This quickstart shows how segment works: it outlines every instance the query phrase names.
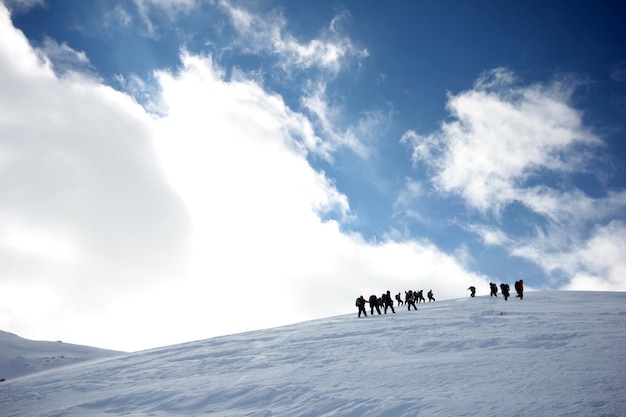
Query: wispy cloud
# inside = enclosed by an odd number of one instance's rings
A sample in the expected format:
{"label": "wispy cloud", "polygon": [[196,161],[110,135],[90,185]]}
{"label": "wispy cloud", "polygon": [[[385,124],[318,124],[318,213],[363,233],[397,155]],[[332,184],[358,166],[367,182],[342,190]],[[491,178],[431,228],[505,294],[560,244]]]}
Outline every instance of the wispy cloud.
{"label": "wispy cloud", "polygon": [[3,2],[7,7],[10,11],[19,13],[28,11],[36,7],[41,6],[45,6],[47,0],[3,0]]}
{"label": "wispy cloud", "polygon": [[323,139],[317,152],[332,161],[332,154],[342,149],[348,149],[363,158],[367,158],[373,150],[372,142],[376,140],[377,134],[386,129],[392,116],[392,111],[376,110],[365,112],[354,120],[347,120],[341,105],[334,105],[326,93],[327,86],[325,82],[309,83],[309,89],[301,100],[302,107],[307,110],[315,124],[315,126]]}
{"label": "wispy cloud", "polygon": [[340,23],[347,15],[341,14],[333,18],[328,28],[322,31],[319,37],[306,41],[300,41],[286,31],[286,19],[278,12],[261,15],[251,13],[226,1],[221,1],[220,5],[230,16],[234,28],[241,37],[237,43],[240,47],[251,53],[269,53],[281,57],[280,66],[289,73],[293,68],[302,69],[315,68],[324,70],[331,74],[337,74],[348,64],[354,60],[359,60],[369,56],[366,49],[356,47],[349,38],[340,33]]}
{"label": "wispy cloud", "polygon": [[133,18],[129,12],[122,5],[118,4],[111,10],[106,12],[104,16],[103,23],[106,27],[114,26],[119,25],[123,27],[127,27],[133,22]]}
{"label": "wispy cloud", "polygon": [[[174,20],[180,13],[188,13],[198,4],[198,0],[133,0],[140,18],[144,23],[146,27],[147,35],[153,37],[158,35],[152,16],[154,12],[164,13],[170,20]],[[128,15],[125,11],[118,6],[115,11],[122,12],[124,13],[117,15],[123,19]]]}
{"label": "wispy cloud", "polygon": [[59,43],[53,39],[46,36],[39,47],[40,56],[45,60],[49,60],[52,67],[57,74],[78,73],[84,73],[91,72],[92,66],[85,52],[75,50],[66,43]]}
{"label": "wispy cloud", "polygon": [[[623,216],[626,205],[626,190],[607,190],[597,197],[586,194],[571,178],[575,175],[594,175],[600,178],[605,174],[602,167],[604,141],[583,124],[583,114],[568,103],[577,83],[560,79],[548,84],[520,85],[512,72],[500,68],[480,76],[472,89],[449,97],[447,106],[452,119],[443,123],[437,132],[425,135],[408,130],[400,140],[411,147],[413,163],[426,165],[432,175],[432,184],[441,194],[461,196],[469,207],[485,214],[501,215],[505,208],[517,202],[544,221],[536,225],[533,238],[521,238],[501,232],[491,226],[471,225],[467,229],[480,235],[486,245],[506,245],[513,255],[532,260],[548,273],[557,272],[577,288],[584,280],[577,278],[584,274],[588,283],[591,274],[600,282],[612,282],[615,288],[626,288],[624,280],[614,279],[612,260],[601,256],[597,258],[605,269],[603,274],[588,254],[599,252],[598,246],[624,244],[621,222],[612,221]],[[608,229],[615,231],[610,235],[604,232]]]}
{"label": "wispy cloud", "polygon": [[503,231],[498,228],[493,226],[489,226],[481,224],[471,224],[467,225],[461,225],[466,229],[474,233],[478,234],[481,238],[485,245],[491,245],[502,246],[510,242],[510,240]]}
{"label": "wispy cloud", "polygon": [[[234,34],[226,43],[220,45],[214,59],[219,59],[221,52],[228,50],[232,54],[251,54],[261,56],[268,62],[268,69],[249,70],[244,77],[256,79],[261,84],[266,76],[275,77],[277,72],[289,79],[299,79],[292,84],[299,86],[295,94],[301,95],[300,103],[312,119],[311,127],[316,134],[309,133],[303,142],[309,151],[329,161],[333,161],[333,154],[345,148],[364,158],[373,150],[368,145],[388,121],[391,113],[384,110],[373,110],[365,111],[353,121],[346,120],[340,97],[335,93],[330,98],[327,94],[327,88],[337,76],[368,56],[367,49],[356,47],[350,38],[342,32],[343,22],[350,18],[349,12],[341,12],[331,19],[327,27],[322,29],[312,38],[300,40],[289,32],[286,19],[279,10],[261,11],[257,9],[252,11],[230,1],[222,0],[211,4],[216,7],[215,12],[226,15]],[[153,36],[157,36],[158,32],[151,20],[152,13],[165,12],[170,19],[175,19],[182,13],[187,13],[199,6],[199,2],[182,0],[173,3],[154,0],[135,0],[139,13]],[[141,86],[129,76],[123,83],[142,104],[146,102],[141,96]],[[238,77],[245,70],[233,67],[232,74]],[[150,96],[155,98],[154,91],[150,91]]]}

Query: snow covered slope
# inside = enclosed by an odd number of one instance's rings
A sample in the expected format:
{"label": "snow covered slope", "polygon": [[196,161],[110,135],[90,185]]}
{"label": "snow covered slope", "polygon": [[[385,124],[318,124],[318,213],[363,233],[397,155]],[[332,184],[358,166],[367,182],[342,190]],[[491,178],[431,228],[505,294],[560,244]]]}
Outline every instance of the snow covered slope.
{"label": "snow covered slope", "polygon": [[36,341],[25,339],[11,333],[0,331],[0,379],[6,380],[25,375],[85,361],[120,355],[120,352],[58,342]]}
{"label": "snow covered slope", "polygon": [[558,292],[528,292],[524,300],[481,297],[421,304],[417,312],[398,307],[397,313],[358,319],[354,314],[138,352],[96,362],[80,364],[9,380],[0,384],[0,409],[3,416],[106,416],[121,415],[144,416],[396,416],[626,416],[626,293]]}

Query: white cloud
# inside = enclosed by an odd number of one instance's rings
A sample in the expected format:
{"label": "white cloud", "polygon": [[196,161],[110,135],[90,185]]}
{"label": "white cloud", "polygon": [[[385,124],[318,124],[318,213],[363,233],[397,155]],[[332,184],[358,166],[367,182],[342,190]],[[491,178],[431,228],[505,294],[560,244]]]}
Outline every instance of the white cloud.
{"label": "white cloud", "polygon": [[548,273],[558,271],[569,278],[563,289],[585,290],[626,291],[626,286],[626,262],[623,258],[623,249],[626,244],[626,224],[619,220],[614,220],[605,225],[601,225],[592,230],[590,237],[586,239],[572,239],[572,236],[560,236],[570,243],[566,246],[557,242],[555,236],[544,236],[531,242],[526,246],[521,246],[515,250],[514,254],[527,258],[532,259]]}
{"label": "white cloud", "polygon": [[303,107],[312,115],[323,138],[320,144],[318,152],[328,160],[332,160],[332,154],[343,148],[347,148],[363,158],[367,157],[370,151],[364,142],[367,138],[372,136],[378,126],[382,124],[384,119],[380,112],[373,112],[358,120],[356,126],[349,126],[341,129],[343,114],[342,109],[331,104],[326,94],[326,83],[319,82],[310,86],[311,90],[301,100]]}
{"label": "white cloud", "polygon": [[485,245],[492,245],[501,246],[507,244],[510,240],[504,232],[496,227],[478,224],[465,225],[466,229],[475,233],[479,235]]}
{"label": "white cloud", "polygon": [[[198,4],[198,0],[133,0],[139,15],[146,26],[147,34],[150,36],[157,36],[157,30],[152,19],[151,14],[154,10],[164,12],[169,19],[173,20],[181,13],[188,13]],[[128,16],[124,9],[116,8],[118,17],[124,19]]]}
{"label": "white cloud", "polygon": [[574,225],[591,221],[601,221],[619,214],[626,206],[626,191],[608,191],[604,197],[596,198],[590,197],[578,189],[562,191],[552,189],[546,186],[537,186],[520,190],[520,196],[519,200],[524,202],[527,207],[557,223]]}
{"label": "white cloud", "polygon": [[517,87],[509,84],[514,77],[501,69],[494,72],[493,77],[483,76],[472,90],[449,96],[447,107],[455,120],[443,123],[440,132],[422,137],[411,131],[405,133],[402,140],[413,147],[413,158],[415,163],[422,161],[435,168],[434,184],[442,191],[459,194],[472,206],[482,211],[497,211],[514,201],[519,201],[525,204],[523,190],[534,177],[549,172],[557,175],[571,173],[583,170],[590,155],[590,148],[602,145],[601,140],[583,126],[581,114],[567,104],[566,100],[572,92],[569,86],[558,83],[548,86],[534,85],[527,87]]}
{"label": "white cloud", "polygon": [[[521,239],[512,234],[506,235],[495,227],[475,224],[465,227],[481,236],[485,245],[502,245],[510,249],[511,254],[530,260],[543,268],[548,274],[557,273],[557,283],[562,283],[563,276],[571,281],[568,288],[587,289],[624,289],[626,280],[615,272],[621,270],[620,263],[606,256],[597,256],[597,265],[593,259],[606,245],[605,229],[622,229],[611,222],[621,217],[626,206],[626,190],[607,191],[602,197],[591,197],[575,186],[573,181],[564,181],[574,174],[603,176],[592,164],[605,143],[584,125],[582,113],[571,107],[569,101],[575,85],[560,80],[546,85],[519,86],[511,71],[500,68],[481,76],[472,89],[449,97],[447,106],[453,120],[443,122],[439,131],[424,136],[408,130],[400,141],[411,146],[414,163],[424,163],[431,170],[433,183],[439,192],[461,196],[470,207],[499,218],[504,208],[518,202],[543,220],[535,226],[534,237]],[[615,233],[609,246],[623,243],[621,233]],[[597,227],[596,235],[589,237],[590,226]]]}
{"label": "white cloud", "polygon": [[[349,201],[325,174],[312,169],[305,156],[320,142],[306,117],[288,108],[281,97],[267,92],[257,83],[236,72],[229,80],[211,58],[182,53],[183,67],[176,72],[158,72],[156,76],[167,113],[161,116],[150,115],[128,96],[92,80],[79,77],[59,78],[40,60],[4,12],[0,19],[0,79],[0,156],[0,291],[20,296],[20,307],[3,300],[0,327],[34,338],[42,337],[123,349],[136,349],[353,311],[353,299],[360,293],[431,287],[440,298],[463,296],[469,283],[487,283],[487,278],[467,272],[458,262],[429,243],[408,241],[370,244],[357,235],[343,233],[336,221],[323,221],[320,213],[331,210],[350,218]],[[36,289],[31,300],[18,291],[22,287]],[[49,303],[38,303],[39,297],[48,297]],[[220,313],[227,310],[228,322]],[[33,314],[20,316],[25,309]]]}
{"label": "white cloud", "polygon": [[349,38],[342,36],[339,29],[341,20],[347,18],[345,14],[338,15],[331,22],[328,29],[322,31],[319,38],[302,43],[290,34],[285,32],[286,21],[282,15],[277,13],[262,15],[253,14],[242,8],[237,7],[227,1],[223,0],[219,3],[229,15],[232,21],[234,29],[238,32],[241,38],[239,46],[252,53],[268,52],[282,57],[282,68],[289,73],[293,67],[300,69],[313,68],[323,69],[335,75],[354,59],[362,59],[368,56],[367,50],[357,48]]}
{"label": "white cloud", "polygon": [[103,24],[106,26],[111,26],[120,25],[124,27],[130,25],[133,20],[130,14],[125,8],[118,4],[112,10],[105,12]]}
{"label": "white cloud", "polygon": [[[262,314],[275,323],[285,320],[282,312],[289,310],[290,321],[313,315],[331,315],[346,311],[354,291],[382,291],[386,286],[403,288],[429,281],[453,282],[462,281],[457,287],[450,283],[449,291],[463,291],[468,280],[481,279],[465,272],[453,258],[441,253],[431,244],[400,243],[390,242],[379,245],[366,244],[358,235],[344,235],[334,221],[324,222],[319,215],[320,207],[349,214],[348,201],[323,174],[311,169],[297,140],[310,128],[276,96],[267,93],[251,80],[224,81],[223,72],[208,58],[187,55],[182,58],[185,67],[177,74],[160,74],[164,98],[170,109],[168,115],[159,121],[155,130],[164,165],[175,188],[184,200],[194,225],[194,256],[191,262],[190,285],[201,287],[200,294],[241,294],[240,289],[258,299],[283,301],[264,305]],[[239,323],[224,323],[224,329],[242,325],[249,312],[242,310]],[[227,308],[221,303],[232,303],[231,298],[219,296],[212,307]],[[415,280],[415,265],[419,266],[419,282]],[[440,290],[441,296],[449,295],[448,290]]]}
{"label": "white cloud", "polygon": [[[184,271],[187,219],[180,202],[165,181],[158,165],[147,126],[151,118],[129,97],[82,76],[58,78],[45,60],[38,59],[43,50],[34,51],[21,33],[12,27],[6,10],[1,10],[0,25],[3,35],[0,45],[0,137],[0,268],[3,282],[46,283],[61,297],[95,305],[104,303],[123,287],[141,288]],[[72,309],[69,301],[63,308]]]}
{"label": "white cloud", "polygon": [[161,94],[160,87],[154,77],[142,78],[133,73],[127,77],[119,74],[114,78],[121,88],[121,90],[129,94],[149,112],[159,116],[167,113],[167,105],[163,100]]}
{"label": "white cloud", "polygon": [[59,43],[46,35],[39,49],[40,55],[44,60],[49,60],[54,70],[59,74],[65,74],[69,72],[86,72],[91,68],[91,64],[84,51],[77,51],[72,48],[65,42]]}

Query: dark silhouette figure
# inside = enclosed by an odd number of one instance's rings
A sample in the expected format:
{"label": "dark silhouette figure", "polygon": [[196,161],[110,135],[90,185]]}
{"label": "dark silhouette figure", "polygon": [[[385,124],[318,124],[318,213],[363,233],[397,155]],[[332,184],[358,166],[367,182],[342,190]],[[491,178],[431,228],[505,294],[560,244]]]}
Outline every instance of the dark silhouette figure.
{"label": "dark silhouette figure", "polygon": [[517,297],[521,300],[523,299],[523,290],[524,292],[523,284],[523,280],[520,280],[515,282],[515,289],[517,293]]}
{"label": "dark silhouette figure", "polygon": [[387,290],[386,294],[383,294],[384,313],[387,314],[388,307],[389,309],[390,307],[392,311],[395,315],[395,310],[393,306],[393,301],[391,297],[390,292],[391,291]]}
{"label": "dark silhouette figure", "polygon": [[470,296],[471,297],[475,297],[476,289],[474,286],[471,286],[467,289],[471,291]]}
{"label": "dark silhouette figure", "polygon": [[372,316],[374,314],[374,310],[375,308],[377,312],[380,316],[381,313],[379,305],[378,297],[377,299],[376,295],[371,295],[369,299],[369,302]]}
{"label": "dark silhouette figure", "polygon": [[497,298],[498,289],[497,284],[493,283],[490,283],[490,289],[491,291],[490,296],[496,296]]}
{"label": "dark silhouette figure", "polygon": [[358,317],[361,317],[361,313],[362,315],[363,313],[366,318],[367,316],[365,308],[365,304],[367,301],[366,302],[364,298],[362,295],[356,299],[356,305],[358,308]]}
{"label": "dark silhouette figure", "polygon": [[500,288],[505,300],[506,301],[507,301],[509,296],[510,296],[510,288],[508,284],[502,283],[501,285],[500,283]]}
{"label": "dark silhouette figure", "polygon": [[395,298],[398,304],[398,306],[404,305],[404,302],[401,297],[401,293],[399,293],[395,295]]}
{"label": "dark silhouette figure", "polygon": [[407,307],[408,305],[408,311],[412,310],[411,309],[411,306],[413,306],[414,310],[417,310],[415,303],[415,296],[413,291],[412,290],[408,290],[410,291],[406,292],[406,298],[405,296]]}
{"label": "dark silhouette figure", "polygon": [[427,294],[429,302],[434,301],[432,302],[436,301],[433,295],[433,294],[432,290],[429,290],[429,292]]}
{"label": "dark silhouette figure", "polygon": [[426,301],[423,295],[423,290],[421,290],[416,293],[415,292],[415,296],[417,303],[420,303],[420,301],[425,303]]}

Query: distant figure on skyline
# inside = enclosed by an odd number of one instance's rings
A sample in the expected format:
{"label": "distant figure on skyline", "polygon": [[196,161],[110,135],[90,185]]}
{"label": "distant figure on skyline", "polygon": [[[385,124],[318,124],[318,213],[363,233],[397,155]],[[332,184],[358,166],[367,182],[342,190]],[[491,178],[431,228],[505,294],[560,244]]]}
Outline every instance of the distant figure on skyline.
{"label": "distant figure on skyline", "polygon": [[503,282],[500,286],[501,291],[504,297],[505,301],[507,301],[509,296],[510,296],[510,288],[508,284],[504,283]]}
{"label": "distant figure on skyline", "polygon": [[412,305],[414,309],[417,310],[415,303],[415,298],[414,293],[412,290],[408,290],[410,291],[406,292],[406,298],[405,296],[407,307],[408,305],[408,311],[412,310],[411,309],[411,307]]}
{"label": "distant figure on skyline", "polygon": [[515,282],[515,289],[517,293],[517,297],[521,300],[523,299],[523,290],[524,292],[523,284],[523,280],[519,279],[521,280]]}
{"label": "distant figure on skyline", "polygon": [[429,302],[433,301],[434,302],[435,300],[432,290],[429,290],[429,292],[427,294]]}
{"label": "distant figure on skyline", "polygon": [[493,283],[490,283],[490,296],[496,296],[497,298],[498,289],[497,284]]}
{"label": "distant figure on skyline", "polygon": [[421,288],[416,294],[415,292],[415,296],[417,303],[420,303],[420,301],[425,303],[426,301],[423,295],[423,291]]}
{"label": "distant figure on skyline", "polygon": [[404,305],[404,303],[401,297],[401,293],[397,293],[399,294],[396,294],[395,298],[398,304],[398,306]]}
{"label": "distant figure on skyline", "polygon": [[475,297],[476,289],[476,287],[472,286],[471,286],[467,289],[471,291],[470,296],[471,297]]}
{"label": "distant figure on skyline", "polygon": [[393,305],[393,301],[391,297],[390,290],[386,290],[388,291],[383,295],[383,299],[384,313],[387,314],[388,307],[389,308],[391,308],[393,314],[394,313],[395,315],[395,311]]}
{"label": "distant figure on skyline", "polygon": [[375,308],[379,315],[381,314],[381,313],[378,299],[376,295],[371,295],[369,299],[369,302],[372,316],[374,314],[374,310]]}
{"label": "distant figure on skyline", "polygon": [[356,305],[358,308],[358,317],[361,317],[362,312],[366,318],[367,316],[365,308],[365,304],[366,302],[363,296],[362,295],[356,299]]}

